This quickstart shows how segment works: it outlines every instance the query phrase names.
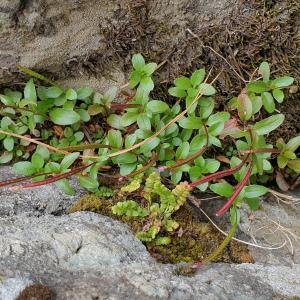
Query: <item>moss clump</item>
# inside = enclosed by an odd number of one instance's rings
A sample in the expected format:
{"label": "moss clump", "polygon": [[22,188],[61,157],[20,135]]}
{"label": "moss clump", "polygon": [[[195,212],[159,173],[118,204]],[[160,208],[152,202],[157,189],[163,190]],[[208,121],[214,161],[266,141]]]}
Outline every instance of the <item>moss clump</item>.
{"label": "moss clump", "polygon": [[69,210],[71,213],[79,211],[89,211],[97,213],[100,213],[101,211],[102,204],[102,200],[98,197],[92,194],[88,194],[90,195],[86,195],[79,199]]}
{"label": "moss clump", "polygon": [[[174,232],[163,232],[163,235],[171,238],[171,243],[166,246],[159,246],[152,242],[145,244],[150,254],[162,263],[174,263],[185,262],[189,263],[202,260],[214,251],[224,240],[224,236],[209,223],[199,222],[198,218],[193,213],[193,209],[186,204],[174,214],[174,219],[179,225],[179,229]],[[119,216],[112,213],[112,206],[122,199],[107,199],[103,200],[96,196],[91,194],[82,197],[70,210],[70,212],[81,211],[91,211],[114,218],[125,223],[130,226],[135,233],[139,232],[147,223],[147,218],[139,218],[124,216]],[[254,262],[246,246],[236,242],[232,241],[222,255],[215,261],[225,262],[246,263],[250,263]]]}

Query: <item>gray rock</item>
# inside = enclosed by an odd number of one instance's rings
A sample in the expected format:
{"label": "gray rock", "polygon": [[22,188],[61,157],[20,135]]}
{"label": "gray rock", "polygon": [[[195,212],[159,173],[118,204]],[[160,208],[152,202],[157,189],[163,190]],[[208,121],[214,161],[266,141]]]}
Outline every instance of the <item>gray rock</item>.
{"label": "gray rock", "polygon": [[[268,300],[278,295],[289,297],[300,295],[300,267],[291,260],[281,262],[286,252],[276,255],[276,260],[259,260],[254,264],[213,264],[200,269],[194,277],[186,277],[178,275],[178,266],[159,264],[151,257],[142,243],[137,239],[126,225],[110,218],[87,212],[79,212],[67,215],[67,208],[78,198],[65,196],[53,185],[47,185],[42,188],[27,190],[17,193],[4,188],[0,191],[0,300],[13,300],[26,287],[36,283],[47,285],[56,295],[57,299],[76,299],[80,300],[105,299],[254,299]],[[15,175],[10,167],[0,167],[0,179],[3,180]],[[270,255],[271,251],[264,251],[265,256]]]}
{"label": "gray rock", "polygon": [[[38,187],[30,189],[26,189],[19,191],[11,192],[8,187],[0,189],[0,217],[11,216],[21,214],[31,216],[39,216],[47,214],[59,215],[65,213],[68,208],[86,192],[81,189],[77,181],[73,178],[72,185],[77,189],[77,194],[74,196],[69,196],[67,195],[57,188],[55,184],[44,185],[43,187]],[[5,166],[0,168],[0,181],[2,181],[18,177],[14,172],[12,168],[7,166]]]}
{"label": "gray rock", "polygon": [[250,275],[245,272],[246,268],[240,270],[234,266],[220,264],[200,270],[199,274],[192,278],[176,276],[176,266],[157,264],[149,255],[144,246],[134,236],[126,225],[107,217],[82,212],[61,216],[26,217],[20,216],[1,218],[0,223],[0,252],[1,258],[0,269],[6,278],[0,287],[3,294],[8,288],[12,289],[12,283],[17,279],[11,279],[14,272],[24,281],[14,287],[18,290],[33,282],[28,281],[28,277],[32,276],[50,287],[56,292],[58,299],[92,299],[94,295],[104,299],[195,299],[201,297],[208,299],[233,299],[240,295],[244,299],[266,299],[275,293],[270,285],[257,276]]}

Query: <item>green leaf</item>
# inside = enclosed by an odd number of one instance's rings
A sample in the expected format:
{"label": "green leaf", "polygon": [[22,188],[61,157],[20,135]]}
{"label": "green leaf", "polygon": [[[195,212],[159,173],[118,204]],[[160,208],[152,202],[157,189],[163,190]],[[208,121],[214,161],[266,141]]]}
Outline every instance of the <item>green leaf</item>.
{"label": "green leaf", "polygon": [[9,106],[14,106],[15,104],[12,98],[8,96],[4,95],[0,95],[0,99],[3,104]]}
{"label": "green leaf", "polygon": [[3,141],[3,145],[6,150],[10,152],[11,151],[14,149],[14,138],[10,136],[7,136]]}
{"label": "green leaf", "polygon": [[54,108],[49,113],[51,121],[58,125],[69,125],[74,124],[80,121],[80,115],[77,113],[71,110],[69,110],[62,108]]}
{"label": "green leaf", "polygon": [[36,170],[35,169],[32,165],[31,162],[25,161],[20,161],[22,162],[18,162],[13,165],[13,168],[15,172],[24,176],[30,176],[34,174]]}
{"label": "green leaf", "polygon": [[42,156],[36,152],[32,155],[32,156],[31,160],[32,164],[33,167],[37,170],[41,169],[44,165],[44,160]]}
{"label": "green leaf", "polygon": [[143,71],[142,70],[145,65],[145,61],[142,55],[140,54],[134,54],[132,58],[132,64],[134,69],[139,71]]}
{"label": "green leaf", "polygon": [[216,92],[215,88],[211,85],[206,83],[201,83],[199,87],[200,90],[203,95],[208,96],[214,95]]}
{"label": "green leaf", "polygon": [[177,88],[179,87],[172,87],[168,89],[168,93],[172,96],[179,98],[184,98],[186,95],[186,91],[183,89]]}
{"label": "green leaf", "polygon": [[192,140],[190,144],[190,152],[193,153],[197,152],[198,151],[205,146],[206,142],[206,135],[201,134],[197,134]]}
{"label": "green leaf", "polygon": [[10,100],[11,98],[13,102],[16,103],[21,100],[22,96],[22,93],[18,91],[13,91],[10,89],[4,89],[4,94],[10,98]]}
{"label": "green leaf", "polygon": [[205,119],[209,117],[213,111],[214,109],[214,99],[210,97],[206,98],[202,98],[200,102],[199,100],[200,111],[200,115],[201,119]]}
{"label": "green leaf", "polygon": [[250,92],[258,93],[262,93],[266,91],[267,91],[268,88],[265,82],[261,81],[257,81],[253,82],[250,82],[247,86],[247,91]]}
{"label": "green leaf", "polygon": [[287,164],[289,168],[296,172],[296,173],[300,173],[300,159],[297,159],[293,160],[289,160]]}
{"label": "green leaf", "polygon": [[228,103],[228,108],[231,110],[237,109],[237,104],[238,100],[237,102],[238,98],[236,97],[234,97],[230,99]]}
{"label": "green leaf", "polygon": [[13,152],[4,151],[1,155],[0,158],[0,164],[5,164],[9,162],[13,159]]}
{"label": "green leaf", "polygon": [[281,88],[290,86],[294,81],[294,78],[292,77],[286,76],[282,76],[284,77],[280,77],[272,81],[272,86],[276,87],[277,88]]}
{"label": "green leaf", "polygon": [[234,189],[229,183],[224,182],[222,183],[211,184],[209,188],[210,188],[210,190],[219,195],[228,198],[232,196]]}
{"label": "green leaf", "polygon": [[[199,157],[197,157],[194,161],[195,165],[199,166],[200,168],[201,166],[201,170],[204,170],[205,166],[205,162],[206,163],[204,158],[201,156]],[[201,172],[202,174],[202,171]]]}
{"label": "green leaf", "polygon": [[284,94],[282,90],[278,89],[274,89],[272,92],[273,96],[278,103],[282,103],[284,99]]}
{"label": "green leaf", "polygon": [[65,179],[62,179],[56,182],[55,183],[56,186],[68,195],[74,196],[76,193],[76,192],[70,185],[70,183],[68,179],[64,178]]}
{"label": "green leaf", "polygon": [[238,113],[239,116],[242,121],[246,121],[250,119],[252,115],[252,103],[248,95],[244,93],[241,93],[238,97],[237,103]]}
{"label": "green leaf", "polygon": [[269,92],[264,92],[262,95],[262,99],[264,107],[268,113],[273,113],[275,110],[275,104],[272,94]]}
{"label": "green leaf", "polygon": [[25,106],[32,105],[36,106],[37,104],[35,101],[26,99],[24,99],[20,101],[18,105],[20,109],[21,108],[24,108]]}
{"label": "green leaf", "polygon": [[205,69],[200,69],[193,72],[193,73],[191,77],[191,81],[190,79],[191,84],[195,87],[199,85],[200,85],[200,83],[204,80],[205,76]]}
{"label": "green leaf", "polygon": [[255,211],[259,209],[260,207],[260,199],[258,198],[247,198],[246,200],[248,205],[251,210]]}
{"label": "green leaf", "polygon": [[103,106],[104,105],[97,104],[93,104],[89,106],[87,111],[90,116],[92,116],[97,115],[101,113],[102,114],[104,114],[106,110],[105,109]]}
{"label": "green leaf", "polygon": [[35,86],[33,79],[30,79],[27,83],[24,89],[24,97],[26,100],[30,100],[36,102],[37,100],[37,98]]}
{"label": "green leaf", "polygon": [[131,164],[136,162],[137,161],[137,157],[134,154],[130,153],[126,153],[119,155],[115,157],[114,156],[114,161],[119,164]]}
{"label": "green leaf", "polygon": [[256,198],[266,194],[267,192],[268,194],[269,189],[263,186],[259,185],[250,185],[246,187],[245,188],[245,197],[248,198]]}
{"label": "green leaf", "polygon": [[189,170],[188,172],[190,177],[190,179],[192,182],[200,178],[200,177],[202,173],[202,168],[198,166],[192,166]]}
{"label": "green leaf", "polygon": [[94,91],[93,88],[89,87],[82,87],[77,90],[77,99],[82,100],[92,95],[93,91]]}
{"label": "green leaf", "polygon": [[156,69],[157,68],[157,64],[155,63],[149,63],[145,65],[142,69],[143,72],[148,76],[152,75]]}
{"label": "green leaf", "polygon": [[161,140],[157,137],[156,137],[149,142],[141,146],[141,148],[140,148],[142,153],[148,153],[154,149],[159,145],[160,141]]}
{"label": "green leaf", "polygon": [[260,65],[258,72],[261,76],[262,74],[263,80],[264,82],[268,82],[270,77],[270,68],[268,63],[266,62],[262,62]]}
{"label": "green leaf", "polygon": [[151,123],[149,117],[144,113],[140,114],[139,114],[137,118],[137,123],[140,129],[147,130],[151,130]]}
{"label": "green leaf", "polygon": [[289,140],[288,144],[287,142],[287,147],[290,151],[294,152],[300,145],[300,136],[296,136],[298,137],[295,137]]}
{"label": "green leaf", "polygon": [[63,90],[58,87],[54,86],[53,87],[49,87],[46,92],[46,96],[49,98],[56,98],[60,96],[63,92]]}
{"label": "green leaf", "polygon": [[107,138],[110,146],[115,148],[119,149],[121,148],[123,144],[123,140],[121,132],[118,130],[114,130],[112,129],[108,131]]}
{"label": "green leaf", "polygon": [[112,127],[118,129],[123,129],[122,122],[122,116],[114,114],[110,114],[108,118],[107,119],[107,123]]}
{"label": "green leaf", "polygon": [[254,96],[256,95],[252,96],[251,95],[250,99],[252,103],[252,115],[253,115],[259,112],[263,104],[262,101],[262,97],[260,96]]}
{"label": "green leaf", "polygon": [[127,113],[126,113],[122,116],[121,123],[122,126],[125,127],[129,126],[137,121],[137,118],[139,114],[138,114],[134,112],[134,113],[129,112]]}
{"label": "green leaf", "polygon": [[278,167],[282,169],[283,168],[285,168],[289,160],[289,159],[283,156],[284,155],[280,155],[278,156],[277,157],[277,161]]}
{"label": "green leaf", "polygon": [[87,122],[90,121],[91,118],[87,111],[84,109],[76,109],[75,112],[79,114],[80,118],[83,122]]}
{"label": "green leaf", "polygon": [[220,162],[214,159],[206,159],[205,162],[205,170],[204,168],[203,173],[214,173],[218,170],[220,166]]}
{"label": "green leaf", "polygon": [[140,72],[136,70],[132,72],[130,78],[130,88],[132,88],[136,87],[141,80],[142,77],[141,72]]}
{"label": "green leaf", "polygon": [[80,185],[85,188],[89,190],[93,190],[98,188],[99,184],[98,180],[92,178],[88,176],[79,176]]}
{"label": "green leaf", "polygon": [[224,123],[230,119],[230,114],[227,112],[218,112],[212,115],[208,118],[207,125],[210,126],[216,123],[222,122],[223,123]]}
{"label": "green leaf", "polygon": [[137,139],[137,138],[136,134],[129,134],[131,135],[127,135],[125,139],[125,148],[128,148],[134,145]]}
{"label": "green leaf", "polygon": [[188,90],[191,86],[191,82],[190,82],[189,78],[185,77],[186,76],[182,76],[175,79],[175,86],[179,88],[180,89],[184,90]]}
{"label": "green leaf", "polygon": [[77,94],[75,90],[70,88],[70,89],[67,90],[65,94],[66,98],[66,99],[71,100],[76,100],[77,98]]}
{"label": "green leaf", "polygon": [[136,163],[131,163],[133,164],[124,164],[120,165],[120,174],[121,176],[125,176],[133,172],[136,168]]}
{"label": "green leaf", "polygon": [[209,135],[214,136],[220,135],[224,128],[224,123],[222,122],[218,123],[216,123],[209,127],[208,131],[209,133]]}
{"label": "green leaf", "polygon": [[176,153],[176,158],[179,159],[183,159],[187,158],[187,157],[189,153],[190,146],[188,142],[184,142],[177,148]]}
{"label": "green leaf", "polygon": [[60,164],[61,168],[61,170],[65,170],[69,168],[78,158],[80,154],[79,152],[75,152],[70,154],[69,154],[64,157]]}
{"label": "green leaf", "polygon": [[282,114],[276,114],[256,123],[253,127],[257,135],[265,135],[269,133],[274,130],[282,124],[284,120],[284,115]]}
{"label": "green leaf", "polygon": [[294,152],[287,150],[285,150],[282,154],[283,156],[289,159],[296,159],[296,154]]}
{"label": "green leaf", "polygon": [[151,111],[153,113],[161,113],[166,111],[170,109],[169,108],[168,104],[162,101],[156,100],[152,100],[147,103],[147,109]]}
{"label": "green leaf", "polygon": [[140,82],[140,89],[141,87],[144,91],[149,92],[153,90],[154,86],[153,79],[152,81],[151,77],[143,77]]}
{"label": "green leaf", "polygon": [[200,117],[195,117],[189,116],[191,117],[183,118],[178,122],[179,126],[185,129],[199,129],[203,127],[202,121]]}
{"label": "green leaf", "polygon": [[174,174],[172,174],[171,179],[172,183],[174,184],[178,184],[181,180],[183,172],[181,171],[179,171]]}

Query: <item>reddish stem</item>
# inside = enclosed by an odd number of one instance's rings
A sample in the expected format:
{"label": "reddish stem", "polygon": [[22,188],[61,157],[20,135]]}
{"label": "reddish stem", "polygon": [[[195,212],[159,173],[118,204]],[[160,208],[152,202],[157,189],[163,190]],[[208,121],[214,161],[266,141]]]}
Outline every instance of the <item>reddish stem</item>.
{"label": "reddish stem", "polygon": [[51,172],[47,172],[47,173],[36,174],[34,175],[21,177],[17,178],[4,181],[0,182],[0,187],[2,187],[13,184],[24,181],[40,176],[43,176],[51,174]]}
{"label": "reddish stem", "polygon": [[232,205],[233,203],[239,195],[247,183],[251,175],[254,163],[252,160],[248,169],[245,176],[241,182],[238,185],[236,189],[230,198],[225,204],[216,214],[217,217],[219,217],[225,213]]}
{"label": "reddish stem", "polygon": [[218,172],[204,177],[200,179],[189,184],[191,188],[197,187],[197,186],[207,182],[225,177],[233,174],[236,172],[237,172],[244,166],[248,159],[250,154],[248,154],[244,160],[237,166],[227,170],[221,171]]}
{"label": "reddish stem", "polygon": [[94,162],[90,164],[85,166],[78,167],[73,169],[68,172],[62,174],[56,175],[53,176],[44,180],[39,181],[26,184],[18,186],[12,187],[11,190],[15,191],[17,190],[35,187],[52,183],[57,181],[71,176],[82,171],[95,163],[96,162]]}
{"label": "reddish stem", "polygon": [[280,153],[280,151],[276,149],[270,148],[259,148],[257,149],[241,150],[240,153],[248,154],[249,153]]}
{"label": "reddish stem", "polygon": [[180,159],[176,164],[169,166],[161,167],[159,168],[159,172],[161,172],[177,168],[185,164],[195,160],[195,159],[203,154],[206,150],[208,146],[209,141],[209,137],[207,128],[204,124],[204,127],[206,135],[206,143],[204,147],[189,157],[185,159]]}
{"label": "reddish stem", "polygon": [[154,165],[157,160],[157,155],[158,154],[154,153],[153,152],[151,160],[144,166],[140,169],[136,171],[125,176],[119,176],[119,179],[120,181],[126,178],[129,178],[137,175],[144,172],[152,166]]}

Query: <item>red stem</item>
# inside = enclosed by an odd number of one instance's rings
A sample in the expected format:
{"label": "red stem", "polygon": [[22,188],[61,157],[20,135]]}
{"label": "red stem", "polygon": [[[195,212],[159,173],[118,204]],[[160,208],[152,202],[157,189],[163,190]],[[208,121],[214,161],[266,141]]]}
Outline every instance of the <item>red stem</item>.
{"label": "red stem", "polygon": [[280,151],[276,149],[270,148],[259,148],[257,149],[241,150],[240,153],[248,154],[249,153],[280,153]]}
{"label": "red stem", "polygon": [[219,179],[233,174],[236,172],[238,172],[245,164],[250,154],[248,154],[244,160],[237,166],[227,170],[221,171],[218,172],[204,177],[196,181],[195,181],[188,185],[193,188],[204,183],[209,182],[213,180]]}
{"label": "red stem", "polygon": [[26,184],[18,186],[12,187],[11,190],[16,191],[16,190],[30,188],[48,184],[58,181],[58,180],[66,178],[71,176],[82,171],[95,163],[95,162],[88,165],[79,167],[73,169],[68,172],[61,174],[53,176],[44,180],[39,181]]}
{"label": "red stem", "polygon": [[185,164],[195,160],[197,157],[202,155],[206,150],[208,146],[209,141],[209,137],[208,132],[206,125],[204,125],[204,127],[206,135],[206,144],[203,146],[204,147],[189,157],[185,159],[180,159],[176,164],[169,166],[167,166],[159,168],[160,172],[169,170],[180,167],[181,166]]}
{"label": "red stem", "polygon": [[225,213],[232,205],[233,203],[239,195],[247,183],[251,175],[254,164],[252,160],[248,169],[245,176],[241,182],[238,185],[236,189],[230,198],[225,204],[216,214],[217,217],[219,217]]}
{"label": "red stem", "polygon": [[22,177],[8,180],[0,182],[0,187],[2,187],[13,184],[24,181],[40,176],[43,176],[51,174],[51,172],[46,172],[48,173],[34,174],[36,175],[26,176]]}

